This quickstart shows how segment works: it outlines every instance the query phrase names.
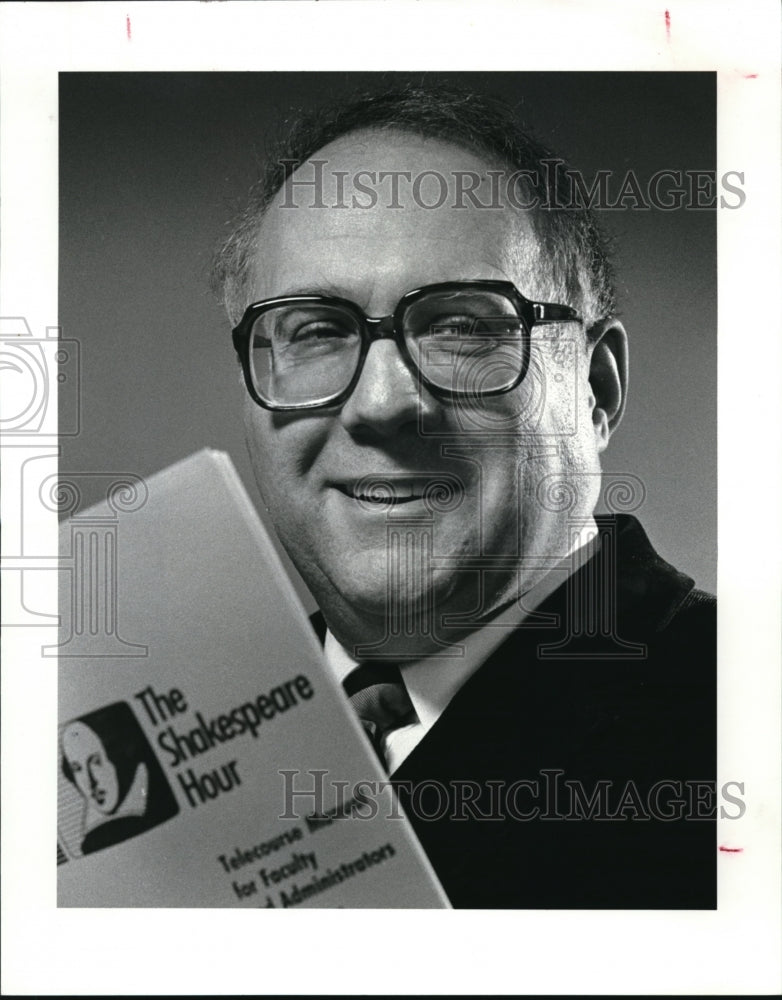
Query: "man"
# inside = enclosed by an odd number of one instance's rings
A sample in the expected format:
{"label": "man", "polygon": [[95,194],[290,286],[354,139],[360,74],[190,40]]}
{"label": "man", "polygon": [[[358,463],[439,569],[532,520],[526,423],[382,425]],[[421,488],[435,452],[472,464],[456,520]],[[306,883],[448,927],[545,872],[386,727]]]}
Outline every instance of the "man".
{"label": "man", "polygon": [[575,204],[550,156],[497,102],[456,92],[403,90],[364,98],[296,126],[268,169],[216,263],[248,389],[245,405],[247,437],[258,483],[280,539],[320,605],[326,657],[354,704],[449,897],[456,907],[710,907],[715,905],[714,780],[714,603],[656,555],[637,521],[627,517],[594,518],[602,454],[624,411],[627,380],[626,334],[618,320],[605,247],[592,213]]}

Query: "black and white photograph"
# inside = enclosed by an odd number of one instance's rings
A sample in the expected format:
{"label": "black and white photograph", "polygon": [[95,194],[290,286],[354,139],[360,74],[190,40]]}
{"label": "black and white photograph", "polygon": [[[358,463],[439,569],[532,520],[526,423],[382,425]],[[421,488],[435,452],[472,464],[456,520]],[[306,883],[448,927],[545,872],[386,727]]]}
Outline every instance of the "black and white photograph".
{"label": "black and white photograph", "polygon": [[[208,443],[250,470],[248,488],[298,575],[325,653],[325,669],[351,701],[452,906],[478,908],[715,908],[716,899],[716,719],[716,212],[740,209],[745,196],[739,175],[716,176],[716,79],[714,73],[558,74],[60,74],[60,324],[80,336],[81,433],[63,441],[59,471],[126,469],[145,476]],[[236,569],[207,529],[200,546],[202,562],[224,564],[210,588],[227,588]],[[146,611],[177,629],[183,619],[156,597]],[[116,573],[128,572],[120,522]],[[161,569],[179,557],[161,541]],[[197,510],[198,497],[182,497],[183,517]],[[225,632],[254,629],[243,614]],[[218,687],[231,686],[230,668],[222,669]],[[299,763],[280,755],[280,770]]]}
{"label": "black and white photograph", "polygon": [[[181,16],[145,5],[66,4],[74,54],[29,68],[11,58],[1,83],[7,142],[28,129],[49,169],[4,154],[4,202],[36,190],[43,295],[32,304],[27,223],[5,211],[0,350],[11,393],[3,415],[5,647],[47,677],[45,690],[13,668],[2,702],[39,708],[43,813],[28,874],[58,950],[86,917],[107,934],[117,921],[165,967],[164,928],[176,927],[188,970],[166,970],[166,992],[200,989],[254,992],[246,953],[225,982],[203,967],[205,943],[231,910],[296,909],[297,916],[233,914],[230,925],[249,944],[259,933],[281,957],[313,942],[322,972],[347,935],[410,942],[410,964],[391,985],[356,981],[347,992],[773,992],[777,893],[770,877],[779,825],[778,764],[778,527],[762,524],[778,491],[778,335],[772,266],[780,239],[757,228],[778,206],[779,151],[762,159],[778,126],[751,131],[742,107],[773,119],[768,77],[780,54],[770,41],[748,62],[749,39],[775,19],[762,3],[731,47],[716,29],[695,53],[700,4],[611,20],[611,4],[541,12],[514,60],[508,34],[524,38],[524,5],[490,4],[492,31],[474,5],[386,4],[180,4]],[[586,7],[595,7],[594,39],[614,38],[602,59],[558,38],[557,20],[586,25]],[[109,952],[80,980],[63,968],[55,988],[93,993],[108,989]],[[396,41],[396,58],[348,57],[348,23],[373,47]],[[633,982],[646,939],[655,954],[688,941],[674,960]],[[720,942],[740,935],[743,967],[719,972]],[[455,56],[426,58],[425,37],[439,26]],[[345,983],[310,971],[302,992],[343,991]],[[465,953],[438,976],[430,960],[443,946]],[[598,942],[610,933],[623,957],[607,971]],[[128,992],[148,992],[152,965],[132,972]],[[80,37],[82,7],[93,9],[95,38]],[[5,20],[19,34],[26,5],[11,4]],[[37,988],[15,961],[14,991]],[[26,80],[28,105],[7,93]],[[773,319],[757,347],[761,311]],[[161,39],[192,45],[162,54]],[[282,968],[274,991],[291,992]],[[21,899],[17,874],[4,891]]]}

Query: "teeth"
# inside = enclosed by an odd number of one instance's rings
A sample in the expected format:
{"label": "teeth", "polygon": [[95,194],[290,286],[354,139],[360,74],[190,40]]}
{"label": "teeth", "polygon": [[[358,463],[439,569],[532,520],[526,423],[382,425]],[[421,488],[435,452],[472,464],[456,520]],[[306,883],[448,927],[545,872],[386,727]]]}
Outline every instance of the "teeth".
{"label": "teeth", "polygon": [[394,484],[394,493],[397,498],[408,498],[413,496],[413,489],[412,485],[398,484]]}
{"label": "teeth", "polygon": [[421,501],[431,495],[432,502],[447,501],[449,496],[455,497],[458,504],[458,497],[465,488],[446,473],[441,478],[427,477],[418,480],[407,478],[396,481],[390,477],[386,480],[369,476],[356,480],[352,484],[347,482],[338,485],[339,490],[345,495],[364,504],[381,506],[412,501]]}
{"label": "teeth", "polygon": [[[392,489],[377,489],[368,494],[349,491],[351,496],[357,499],[368,502],[386,503],[411,498],[414,494],[414,490],[413,485],[400,483],[394,484]],[[420,495],[419,491],[416,495]]]}
{"label": "teeth", "polygon": [[412,494],[409,490],[405,493],[397,492],[393,492],[374,493],[370,495],[358,494],[356,498],[363,502],[382,504],[392,503],[411,498]]}

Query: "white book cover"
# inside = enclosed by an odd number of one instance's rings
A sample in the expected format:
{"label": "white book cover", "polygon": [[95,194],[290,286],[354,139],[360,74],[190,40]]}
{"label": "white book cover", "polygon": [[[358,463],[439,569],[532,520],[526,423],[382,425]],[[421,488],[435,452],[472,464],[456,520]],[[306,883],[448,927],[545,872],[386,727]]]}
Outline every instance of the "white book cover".
{"label": "white book cover", "polygon": [[346,699],[327,670],[320,645],[281,562],[227,455],[206,449],[64,522],[61,531],[61,624],[59,644],[48,652],[59,657],[58,807],[58,906],[102,907],[436,907],[449,905]]}

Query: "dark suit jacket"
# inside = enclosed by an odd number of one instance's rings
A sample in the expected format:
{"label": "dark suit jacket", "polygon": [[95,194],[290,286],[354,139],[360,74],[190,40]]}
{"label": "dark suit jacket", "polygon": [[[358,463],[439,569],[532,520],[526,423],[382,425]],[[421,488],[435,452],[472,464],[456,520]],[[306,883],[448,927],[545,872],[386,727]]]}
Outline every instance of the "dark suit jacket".
{"label": "dark suit jacket", "polygon": [[656,555],[639,523],[629,516],[598,517],[601,544],[598,552],[509,637],[462,687],[432,729],[393,775],[399,797],[451,902],[456,907],[593,908],[714,908],[716,904],[716,602]]}

